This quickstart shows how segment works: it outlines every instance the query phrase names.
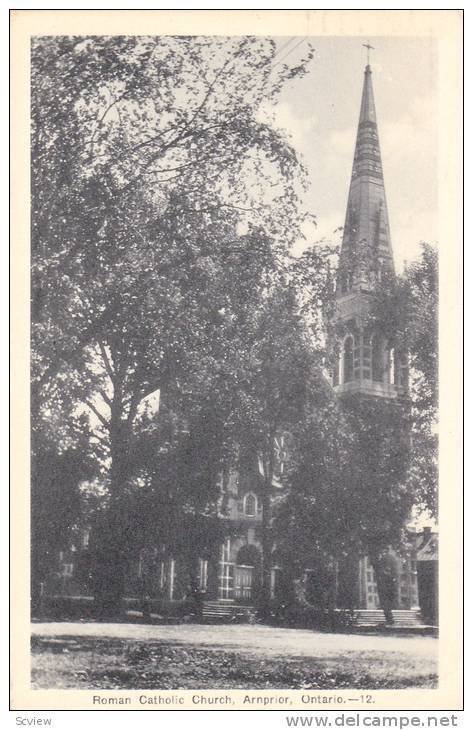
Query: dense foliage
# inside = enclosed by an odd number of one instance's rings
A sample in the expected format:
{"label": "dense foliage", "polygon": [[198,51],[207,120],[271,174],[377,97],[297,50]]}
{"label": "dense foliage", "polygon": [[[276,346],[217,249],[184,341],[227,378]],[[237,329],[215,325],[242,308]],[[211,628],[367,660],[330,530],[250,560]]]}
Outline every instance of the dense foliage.
{"label": "dense foliage", "polygon": [[409,353],[411,416],[411,444],[412,450],[408,475],[410,487],[414,493],[417,505],[433,516],[437,515],[438,466],[437,461],[438,443],[437,428],[438,406],[438,252],[434,246],[424,243],[419,257],[407,266],[402,275],[384,285],[376,292],[375,311],[378,325],[389,339],[390,346],[402,346]]}
{"label": "dense foliage", "polygon": [[[114,605],[123,589],[123,566],[130,536],[129,501],[136,486],[159,492],[166,495],[176,462],[171,450],[185,448],[178,433],[170,442],[153,423],[158,399],[170,404],[177,430],[201,420],[210,407],[222,438],[208,443],[213,476],[196,482],[183,498],[198,512],[218,498],[214,476],[226,438],[226,423],[232,424],[234,384],[244,381],[248,352],[257,328],[255,317],[272,286],[273,275],[298,233],[300,221],[296,188],[303,182],[303,169],[284,137],[264,118],[263,107],[275,101],[284,81],[304,72],[312,53],[295,68],[271,66],[276,44],[261,38],[41,37],[32,44],[32,396],[34,425],[52,428],[51,413],[67,424],[87,416],[96,465],[107,486],[108,502],[101,519],[97,549],[103,605]],[[144,457],[153,449],[159,455],[158,463]],[[66,448],[58,438],[58,454]]]}

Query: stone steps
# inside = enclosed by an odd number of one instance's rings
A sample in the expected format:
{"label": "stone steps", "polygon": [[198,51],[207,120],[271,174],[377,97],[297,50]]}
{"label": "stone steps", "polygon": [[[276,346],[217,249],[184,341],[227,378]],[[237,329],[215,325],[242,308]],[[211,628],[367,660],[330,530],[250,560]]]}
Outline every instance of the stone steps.
{"label": "stone steps", "polygon": [[[398,609],[392,611],[395,626],[400,626],[404,627],[413,626],[419,626],[423,624],[420,611],[413,609]],[[370,625],[385,624],[385,617],[384,612],[380,609],[359,609],[355,611],[358,625]]]}
{"label": "stone steps", "polygon": [[208,601],[204,601],[202,609],[202,615],[204,619],[219,621],[227,621],[246,616],[254,613],[254,609],[252,606],[240,605],[230,602]]}
{"label": "stone steps", "polygon": [[[204,601],[202,609],[202,616],[205,620],[217,622],[226,622],[238,620],[244,620],[254,614],[254,607],[240,605],[233,602],[222,602],[214,600],[215,601]],[[421,626],[423,624],[420,611],[412,609],[410,610],[397,609],[392,611],[394,622],[394,626],[404,628]],[[380,609],[357,609],[355,613],[357,620],[357,625],[362,626],[368,626],[385,625],[385,620],[384,612]]]}

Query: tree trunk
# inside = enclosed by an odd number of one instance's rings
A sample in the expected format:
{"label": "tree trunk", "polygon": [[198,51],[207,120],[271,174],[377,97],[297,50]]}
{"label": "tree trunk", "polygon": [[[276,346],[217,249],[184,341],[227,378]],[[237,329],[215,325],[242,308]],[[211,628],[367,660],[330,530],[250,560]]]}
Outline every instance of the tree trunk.
{"label": "tree trunk", "polygon": [[125,532],[122,525],[122,517],[118,505],[110,505],[98,526],[95,550],[94,595],[96,607],[99,617],[113,617],[122,614],[122,601],[124,594],[127,565],[125,538]]}
{"label": "tree trunk", "polygon": [[94,594],[96,607],[100,617],[114,617],[122,614],[125,583],[128,566],[129,539],[127,533],[127,507],[125,491],[128,475],[128,456],[129,444],[125,432],[125,423],[121,420],[117,411],[112,409],[112,416],[109,429],[111,462],[110,469],[110,501],[106,511],[99,525],[99,533],[96,541]]}

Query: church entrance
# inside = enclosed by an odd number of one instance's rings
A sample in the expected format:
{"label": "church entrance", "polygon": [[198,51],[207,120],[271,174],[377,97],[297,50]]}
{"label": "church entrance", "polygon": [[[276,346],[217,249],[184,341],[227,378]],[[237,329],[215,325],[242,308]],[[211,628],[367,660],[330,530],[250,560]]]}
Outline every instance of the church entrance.
{"label": "church entrance", "polygon": [[235,583],[235,599],[236,599],[242,602],[250,602],[252,597],[253,576],[254,566],[238,565],[236,566]]}
{"label": "church entrance", "polygon": [[258,579],[258,570],[260,563],[260,554],[256,547],[252,545],[244,545],[238,552],[236,558],[234,596],[238,602],[248,604],[255,600],[255,589]]}

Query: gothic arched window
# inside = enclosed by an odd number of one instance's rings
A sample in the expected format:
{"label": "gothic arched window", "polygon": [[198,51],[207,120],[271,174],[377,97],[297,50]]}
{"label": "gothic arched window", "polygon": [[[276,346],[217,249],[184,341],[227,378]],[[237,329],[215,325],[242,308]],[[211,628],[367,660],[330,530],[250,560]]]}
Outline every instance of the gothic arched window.
{"label": "gothic arched window", "polygon": [[347,383],[353,381],[354,375],[354,354],[353,337],[350,335],[345,338],[343,349],[343,379],[344,383]]}
{"label": "gothic arched window", "polygon": [[287,451],[285,443],[285,438],[284,434],[280,434],[274,438],[274,458],[273,473],[276,478],[281,479],[284,474],[285,465],[287,461]]}
{"label": "gothic arched window", "polygon": [[255,495],[251,493],[247,493],[249,494],[245,495],[243,509],[244,507],[244,514],[249,517],[255,517],[257,513],[257,499]]}

